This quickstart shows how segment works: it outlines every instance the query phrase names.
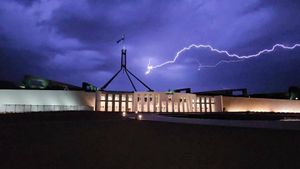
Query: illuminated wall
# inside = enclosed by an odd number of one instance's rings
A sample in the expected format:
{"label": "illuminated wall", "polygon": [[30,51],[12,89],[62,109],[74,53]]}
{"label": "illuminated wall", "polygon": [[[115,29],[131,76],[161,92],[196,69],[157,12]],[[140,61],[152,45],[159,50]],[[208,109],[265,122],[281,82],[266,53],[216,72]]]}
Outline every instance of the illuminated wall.
{"label": "illuminated wall", "polygon": [[157,92],[135,92],[134,95],[134,105],[133,107],[135,111],[142,112],[166,112],[170,113],[177,112],[193,112],[195,105],[196,94],[183,93],[179,93]]}
{"label": "illuminated wall", "polygon": [[96,98],[96,93],[92,92],[76,91],[50,90],[0,90],[0,112],[19,112],[42,111],[80,110],[94,110],[95,106],[97,111],[110,112],[136,112],[159,112],[174,113],[203,112],[220,112],[224,111],[231,112],[244,112],[248,111],[255,112],[300,112],[300,101],[296,100],[265,99],[259,98],[234,97],[220,96],[211,96],[197,95],[189,93],[148,92],[105,92],[97,91],[97,101]]}
{"label": "illuminated wall", "polygon": [[194,94],[188,93],[157,92],[110,92],[98,91],[97,93],[96,110],[106,112],[124,112],[122,111],[131,112],[157,112],[174,113],[178,112],[182,113],[195,112],[213,112],[217,110],[221,110],[221,108],[217,108],[219,105],[215,97],[209,96],[198,96]]}
{"label": "illuminated wall", "polygon": [[95,93],[91,92],[77,91],[50,90],[49,90],[0,90],[0,112],[4,112],[5,110],[9,110],[9,112],[15,111],[20,111],[25,108],[26,110],[30,109],[33,111],[39,111],[48,110],[46,111],[70,110],[85,109],[90,108],[93,110],[95,106]]}
{"label": "illuminated wall", "polygon": [[125,112],[123,111],[132,112],[133,110],[133,93],[129,92],[128,93],[124,92],[107,92],[99,91],[97,92],[96,103],[96,109],[97,111],[108,112]]}
{"label": "illuminated wall", "polygon": [[[221,111],[221,104],[220,97],[218,96],[212,96],[198,95],[196,96],[195,107],[193,108],[193,112],[214,112]],[[192,102],[194,103],[193,99]]]}
{"label": "illuminated wall", "polygon": [[291,100],[271,99],[254,98],[236,97],[228,97],[224,96],[223,95],[222,100],[223,111],[234,112],[244,112],[248,111],[255,112],[292,112],[290,113],[296,112],[300,112],[300,101],[296,100]]}

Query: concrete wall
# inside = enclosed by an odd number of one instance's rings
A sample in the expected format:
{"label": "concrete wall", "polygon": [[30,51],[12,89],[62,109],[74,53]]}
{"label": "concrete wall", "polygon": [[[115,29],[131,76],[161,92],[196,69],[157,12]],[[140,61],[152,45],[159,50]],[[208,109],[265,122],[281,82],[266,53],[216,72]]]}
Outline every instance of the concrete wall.
{"label": "concrete wall", "polygon": [[0,90],[0,112],[14,112],[31,111],[48,111],[71,110],[81,110],[94,109],[95,105],[95,93],[91,92],[77,91],[50,90],[49,90]]}
{"label": "concrete wall", "polygon": [[223,96],[214,96],[215,100],[215,112],[222,112],[223,110]]}
{"label": "concrete wall", "polygon": [[[96,93],[92,92],[76,91],[50,90],[0,90],[0,112],[20,112],[43,111],[79,110],[94,110],[96,101],[95,98]],[[296,112],[300,113],[300,101],[294,100],[265,99],[257,98],[233,97],[221,96],[215,96],[215,112],[221,112],[225,107],[225,111],[232,112],[244,112],[248,111],[255,112]],[[126,93],[134,96],[133,100],[131,101],[132,105],[131,111],[137,111],[137,95],[141,96],[140,101],[143,102],[145,94],[146,95],[153,98],[154,112],[156,104],[155,96],[159,96],[160,110],[162,106],[162,101],[168,102],[168,97],[166,93],[144,92],[139,92],[135,93]],[[180,97],[187,98],[187,108],[186,112],[192,112],[192,100],[196,101],[196,95],[192,94],[183,94],[175,93],[172,97],[172,101],[179,102]],[[141,105],[147,104],[147,110],[150,111],[149,103],[144,103]],[[150,102],[148,98],[146,102]],[[167,104],[165,108],[169,108]],[[98,92],[99,97],[101,92]],[[171,111],[174,111],[174,106]],[[99,105],[100,100],[98,100]]]}
{"label": "concrete wall", "polygon": [[300,113],[300,101],[295,100],[291,100],[271,99],[254,98],[236,97],[228,97],[224,96],[222,97],[223,103],[223,108],[225,108],[225,111],[232,112],[243,112],[247,111],[256,112],[288,112],[292,113],[296,112]]}
{"label": "concrete wall", "polygon": [[[133,93],[129,92],[127,93],[123,92],[117,93],[119,92],[109,92],[97,91],[96,103],[96,111],[112,112],[120,112],[127,111],[132,112],[133,98]],[[131,100],[130,98],[131,96]]]}
{"label": "concrete wall", "polygon": [[[179,112],[180,108],[184,111],[181,112],[192,112],[192,100],[196,101],[196,96],[195,94],[183,93],[175,93],[169,94],[165,92],[135,92],[134,95],[134,104],[133,108],[134,111],[138,111],[138,103],[139,105],[140,103],[143,108],[146,106],[146,111],[143,109],[140,111],[145,112]],[[140,102],[139,104],[137,100],[138,96],[140,98]],[[147,98],[147,102],[143,102],[145,97]],[[187,100],[184,104],[183,100]],[[171,99],[171,101],[169,101],[169,96]],[[180,104],[180,99],[182,99],[182,101]],[[152,101],[150,101],[150,98],[152,98]],[[183,105],[186,104],[186,106]]]}

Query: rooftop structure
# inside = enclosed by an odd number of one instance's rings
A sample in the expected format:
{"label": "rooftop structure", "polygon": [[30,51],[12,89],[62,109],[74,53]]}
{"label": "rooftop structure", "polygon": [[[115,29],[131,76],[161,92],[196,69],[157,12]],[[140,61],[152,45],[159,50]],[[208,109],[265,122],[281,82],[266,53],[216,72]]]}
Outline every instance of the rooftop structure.
{"label": "rooftop structure", "polygon": [[[124,46],[123,49],[121,51],[121,61],[120,68],[103,86],[99,89],[102,91],[104,91],[107,87],[118,75],[121,71],[125,72],[135,92],[136,91],[137,91],[136,87],[134,83],[131,78],[131,76],[137,80],[139,82],[146,88],[149,90],[147,91],[153,91],[153,90],[129,70],[127,67],[127,51]],[[123,34],[123,37],[119,40],[116,42],[118,43],[122,41],[124,44],[125,42],[125,38]]]}
{"label": "rooftop structure", "polygon": [[216,96],[220,95],[225,96],[236,96],[247,97],[248,95],[247,89],[245,88],[241,88],[243,89],[232,89],[220,90],[208,91],[196,92],[193,93],[197,94],[208,95],[212,96]]}

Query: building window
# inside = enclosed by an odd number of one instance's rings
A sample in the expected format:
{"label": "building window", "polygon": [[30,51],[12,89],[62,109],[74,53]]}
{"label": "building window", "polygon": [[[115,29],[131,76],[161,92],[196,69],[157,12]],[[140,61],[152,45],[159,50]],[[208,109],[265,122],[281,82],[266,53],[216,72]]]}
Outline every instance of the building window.
{"label": "building window", "polygon": [[206,104],[206,108],[207,108],[206,112],[211,112],[210,108],[210,104]]}
{"label": "building window", "polygon": [[130,112],[132,111],[132,102],[129,102],[128,105],[127,111]]}
{"label": "building window", "polygon": [[132,97],[134,97],[132,95],[128,95],[128,101],[132,101]]}
{"label": "building window", "polygon": [[108,102],[108,111],[111,112],[112,110],[112,102]]}
{"label": "building window", "polygon": [[119,111],[119,102],[115,102],[115,104],[114,111],[117,112]]}
{"label": "building window", "polygon": [[202,111],[200,109],[200,104],[198,103],[196,104],[197,112],[198,112]]}
{"label": "building window", "polygon": [[126,95],[124,94],[122,94],[122,101],[126,101]]}
{"label": "building window", "polygon": [[108,94],[108,100],[112,100],[113,97],[112,94]]}
{"label": "building window", "polygon": [[105,111],[105,101],[101,101],[100,104],[100,111]]}
{"label": "building window", "polygon": [[206,103],[209,103],[210,102],[210,98],[208,97],[206,97]]}
{"label": "building window", "polygon": [[119,101],[119,95],[115,95],[115,100],[118,101]]}
{"label": "building window", "polygon": [[126,102],[122,102],[121,105],[121,110],[122,112],[126,111]]}
{"label": "building window", "polygon": [[144,101],[145,102],[147,102],[147,98],[145,96]]}
{"label": "building window", "polygon": [[140,97],[137,97],[137,101],[139,102],[140,101]]}
{"label": "building window", "polygon": [[205,109],[205,104],[201,104],[201,112],[205,112],[206,108]]}
{"label": "building window", "polygon": [[205,103],[205,98],[203,97],[201,97],[201,103]]}
{"label": "building window", "polygon": [[105,100],[105,94],[101,94],[100,96],[100,100]]}

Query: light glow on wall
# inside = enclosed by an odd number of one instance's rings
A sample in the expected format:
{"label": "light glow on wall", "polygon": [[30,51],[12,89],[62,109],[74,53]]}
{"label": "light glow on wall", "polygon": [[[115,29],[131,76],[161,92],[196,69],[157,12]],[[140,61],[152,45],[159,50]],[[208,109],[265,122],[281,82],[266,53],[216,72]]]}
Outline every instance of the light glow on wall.
{"label": "light glow on wall", "polygon": [[300,112],[300,101],[294,100],[271,99],[255,98],[234,97],[229,97],[225,96],[223,98],[223,106],[227,112],[284,112],[293,113]]}

